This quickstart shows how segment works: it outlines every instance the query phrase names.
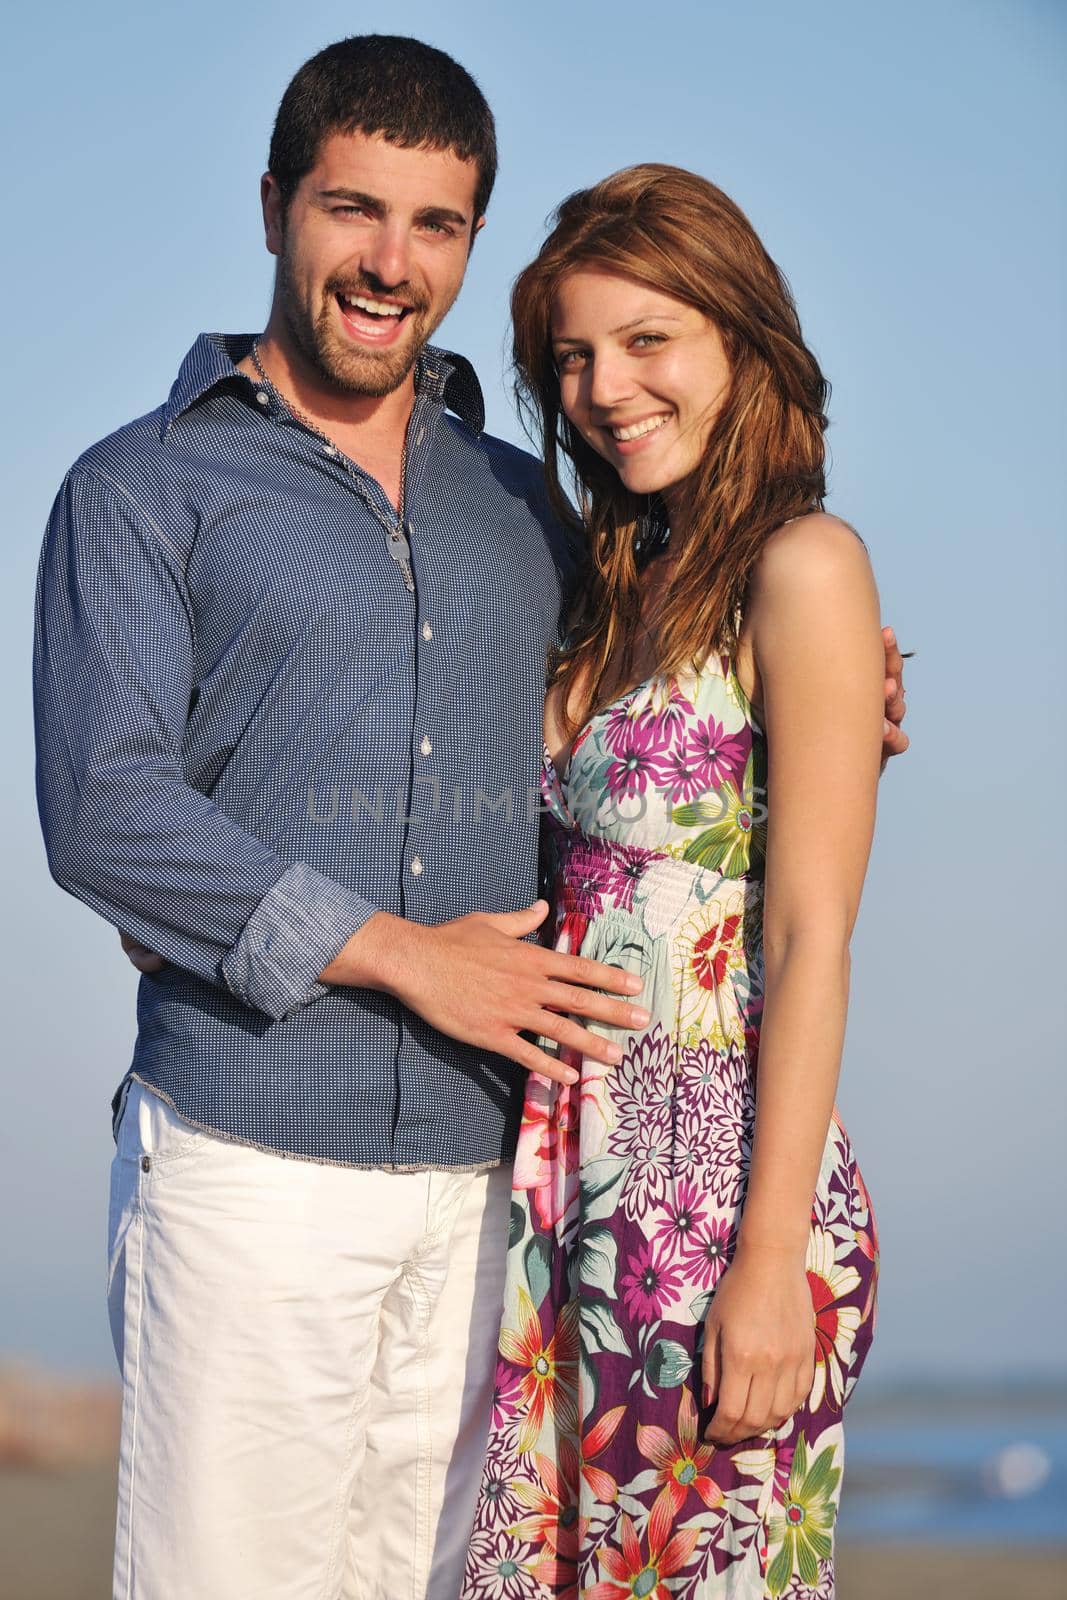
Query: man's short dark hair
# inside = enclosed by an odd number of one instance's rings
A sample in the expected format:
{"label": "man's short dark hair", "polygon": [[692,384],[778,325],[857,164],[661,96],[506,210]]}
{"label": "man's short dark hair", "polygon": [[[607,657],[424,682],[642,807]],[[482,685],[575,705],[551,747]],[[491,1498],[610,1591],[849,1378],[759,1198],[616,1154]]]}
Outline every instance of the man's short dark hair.
{"label": "man's short dark hair", "polygon": [[495,181],[497,158],[494,118],[485,99],[471,75],[447,54],[410,37],[364,34],[328,46],[300,67],[282,97],[272,136],[268,165],[280,188],[286,210],[302,178],[314,165],[324,138],[339,131],[379,135],[402,147],[453,151],[459,158],[477,163],[475,218],[484,214]]}

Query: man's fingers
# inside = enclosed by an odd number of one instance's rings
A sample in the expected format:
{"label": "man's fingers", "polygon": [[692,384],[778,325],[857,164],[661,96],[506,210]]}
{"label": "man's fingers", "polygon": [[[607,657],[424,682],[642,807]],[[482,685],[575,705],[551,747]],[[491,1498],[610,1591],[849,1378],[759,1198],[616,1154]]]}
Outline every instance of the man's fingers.
{"label": "man's fingers", "polygon": [[592,990],[555,982],[549,984],[549,997],[543,1003],[552,1009],[576,1014],[631,1031],[645,1028],[650,1020],[650,1013],[644,1008],[631,1005],[624,1001],[613,1000]]}
{"label": "man's fingers", "polygon": [[617,1065],[623,1058],[623,1048],[612,1041],[553,1011],[540,1010],[535,1019],[521,1025],[579,1053],[609,1065]]}
{"label": "man's fingers", "polygon": [[888,677],[885,681],[885,715],[887,719],[895,723],[902,721],[906,710],[904,695],[895,679]]}
{"label": "man's fingers", "polygon": [[885,652],[886,674],[893,677],[900,682],[903,665],[903,659],[894,630],[891,626],[885,626],[882,631]]}
{"label": "man's fingers", "polygon": [[160,970],[164,964],[163,958],[153,951],[139,943],[129,933],[118,929],[122,949],[135,969],[143,974],[150,975]]}
{"label": "man's fingers", "polygon": [[518,937],[537,928],[543,921],[549,910],[549,903],[541,897],[530,906],[513,912],[488,914],[492,922],[503,932],[511,936]]}
{"label": "man's fingers", "polygon": [[903,753],[909,747],[910,741],[909,737],[901,728],[886,720],[883,729],[883,754],[894,755]]}
{"label": "man's fingers", "polygon": [[605,989],[617,993],[635,995],[643,989],[643,982],[639,977],[620,968],[600,963],[584,957],[574,956],[559,952],[548,952],[549,958],[547,969],[549,976],[557,980],[592,989]]}
{"label": "man's fingers", "polygon": [[564,1085],[574,1085],[578,1080],[579,1074],[560,1059],[549,1054],[517,1035],[514,1042],[510,1047],[500,1046],[500,1053],[514,1060],[528,1071],[538,1074]]}

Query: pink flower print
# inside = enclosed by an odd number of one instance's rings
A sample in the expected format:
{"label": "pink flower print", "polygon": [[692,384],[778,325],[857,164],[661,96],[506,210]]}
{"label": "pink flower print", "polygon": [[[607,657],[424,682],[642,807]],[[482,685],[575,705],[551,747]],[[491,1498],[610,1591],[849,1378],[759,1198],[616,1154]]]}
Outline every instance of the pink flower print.
{"label": "pink flower print", "polygon": [[733,734],[726,734],[722,724],[710,716],[705,722],[697,722],[690,732],[688,750],[690,760],[704,768],[705,788],[717,787],[744,770],[751,746],[751,732],[747,727]]}
{"label": "pink flower print", "polygon": [[673,1259],[698,1232],[705,1219],[705,1203],[695,1184],[687,1180],[676,1183],[673,1197],[667,1199],[665,1213],[658,1221],[653,1238],[662,1245],[667,1257]]}
{"label": "pink flower print", "polygon": [[707,765],[687,742],[676,742],[662,757],[659,764],[662,783],[672,804],[687,803],[705,793],[709,786]]}
{"label": "pink flower print", "polygon": [[603,741],[608,750],[618,754],[628,742],[636,724],[648,720],[646,708],[635,706],[640,690],[639,686],[606,709],[604,716]]}
{"label": "pink flower print", "polygon": [[679,1290],[683,1281],[679,1274],[656,1249],[653,1242],[644,1239],[637,1251],[628,1256],[629,1272],[622,1276],[621,1285],[625,1306],[630,1315],[646,1321],[658,1318],[667,1300]]}
{"label": "pink flower print", "polygon": [[629,798],[644,793],[650,781],[656,785],[662,778],[660,759],[668,741],[667,735],[660,724],[647,716],[631,721],[625,733],[614,746],[618,759],[609,765],[606,776],[607,789],[613,799]]}
{"label": "pink flower print", "polygon": [[686,1239],[681,1248],[683,1270],[687,1280],[705,1290],[715,1287],[729,1263],[733,1244],[733,1229],[724,1217],[713,1217],[700,1223]]}
{"label": "pink flower print", "polygon": [[542,1229],[548,1230],[563,1222],[577,1199],[579,1183],[578,1170],[578,1119],[579,1091],[576,1085],[560,1085],[532,1074],[528,1081],[516,1152],[513,1181],[515,1188],[528,1191],[536,1220]]}

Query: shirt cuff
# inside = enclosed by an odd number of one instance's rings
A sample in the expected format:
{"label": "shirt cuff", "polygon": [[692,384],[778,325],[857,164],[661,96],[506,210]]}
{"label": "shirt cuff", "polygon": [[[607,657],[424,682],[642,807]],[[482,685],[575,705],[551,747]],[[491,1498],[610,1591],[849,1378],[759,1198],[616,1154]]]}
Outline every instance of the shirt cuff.
{"label": "shirt cuff", "polygon": [[328,993],[331,986],[317,981],[319,973],[333,960],[354,933],[377,911],[376,905],[299,862],[288,869],[261,900],[236,942],[221,961],[221,974],[230,991],[243,1002],[266,1013],[275,1021]]}

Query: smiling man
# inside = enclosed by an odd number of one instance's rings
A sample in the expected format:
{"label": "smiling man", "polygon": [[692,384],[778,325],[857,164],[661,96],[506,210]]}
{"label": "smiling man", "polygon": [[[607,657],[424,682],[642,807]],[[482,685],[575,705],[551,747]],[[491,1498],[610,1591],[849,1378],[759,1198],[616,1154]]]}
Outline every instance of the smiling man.
{"label": "smiling man", "polygon": [[484,433],[481,391],[467,362],[427,343],[455,298],[492,189],[496,160],[492,115],[472,78],[445,54],[412,40],[371,35],[330,46],[298,71],[280,106],[262,190],[266,245],[278,262],[269,325],[260,337],[202,335],[188,352],[165,404],[89,449],[66,475],[45,538],[39,575],[35,661],[39,801],[51,869],[59,883],[122,930],[142,969],[134,1059],[115,1095],[108,1295],[124,1390],[114,1594],[129,1600],[456,1596],[486,1436],[504,1271],[510,1178],[525,1068],[573,1078],[528,1036],[540,1034],[603,1062],[621,1052],[578,1019],[640,1029],[635,978],[537,944],[537,799],[547,647],[557,640],[572,554],[546,507],[537,461]]}

